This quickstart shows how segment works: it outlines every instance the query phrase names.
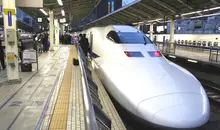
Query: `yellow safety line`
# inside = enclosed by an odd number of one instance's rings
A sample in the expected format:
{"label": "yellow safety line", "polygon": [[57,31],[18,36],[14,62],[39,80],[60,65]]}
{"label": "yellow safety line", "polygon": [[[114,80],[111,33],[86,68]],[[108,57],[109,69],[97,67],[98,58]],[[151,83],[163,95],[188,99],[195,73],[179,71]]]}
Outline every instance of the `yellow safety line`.
{"label": "yellow safety line", "polygon": [[69,46],[70,53],[69,54],[66,70],[65,70],[62,83],[58,94],[57,100],[56,102],[54,111],[52,117],[49,128],[49,130],[66,130],[68,114],[69,103],[70,91],[71,86],[72,70],[72,66],[73,50],[73,46]]}

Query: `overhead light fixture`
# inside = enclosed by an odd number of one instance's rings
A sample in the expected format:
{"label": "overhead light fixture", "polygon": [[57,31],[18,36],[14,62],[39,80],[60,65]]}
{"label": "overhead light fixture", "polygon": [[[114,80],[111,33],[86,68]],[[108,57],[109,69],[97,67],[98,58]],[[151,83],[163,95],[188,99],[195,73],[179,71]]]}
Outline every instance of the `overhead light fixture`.
{"label": "overhead light fixture", "polygon": [[204,17],[208,17],[213,16],[220,15],[220,13],[212,13],[214,14],[209,14],[200,16],[190,17],[192,19],[200,18]]}
{"label": "overhead light fixture", "polygon": [[216,10],[220,9],[220,5],[219,7],[216,7],[202,10],[192,12],[181,14],[181,16],[185,16],[193,14],[198,14],[203,15],[200,13],[204,12]]}
{"label": "overhead light fixture", "polygon": [[50,18],[46,18],[48,19],[49,22],[50,20]]}
{"label": "overhead light fixture", "polygon": [[62,8],[61,12],[62,16],[65,16],[65,12]]}
{"label": "overhead light fixture", "polygon": [[48,14],[44,9],[40,9],[40,10],[43,14],[47,16]]}
{"label": "overhead light fixture", "polygon": [[66,22],[66,18],[62,18],[61,20],[60,18],[60,23],[65,23]]}
{"label": "overhead light fixture", "polygon": [[58,4],[62,6],[63,6],[63,4],[62,0],[57,0]]}

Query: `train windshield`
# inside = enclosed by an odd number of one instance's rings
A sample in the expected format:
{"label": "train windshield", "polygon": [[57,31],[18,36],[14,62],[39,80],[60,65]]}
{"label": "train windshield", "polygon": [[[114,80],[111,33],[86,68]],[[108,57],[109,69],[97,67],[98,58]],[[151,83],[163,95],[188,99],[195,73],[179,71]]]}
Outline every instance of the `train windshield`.
{"label": "train windshield", "polygon": [[132,44],[152,44],[152,43],[146,36],[141,33],[129,32],[117,32],[118,35],[120,39],[121,43]]}

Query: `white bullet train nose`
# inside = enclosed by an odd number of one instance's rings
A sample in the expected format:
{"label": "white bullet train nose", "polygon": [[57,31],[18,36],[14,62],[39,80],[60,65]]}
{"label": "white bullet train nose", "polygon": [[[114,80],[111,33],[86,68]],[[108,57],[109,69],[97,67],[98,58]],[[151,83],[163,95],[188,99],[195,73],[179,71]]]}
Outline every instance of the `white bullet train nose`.
{"label": "white bullet train nose", "polygon": [[209,119],[210,110],[209,109],[209,102],[205,95],[196,94],[188,93],[179,93],[177,94],[171,94],[160,96],[145,100],[140,103],[139,104],[137,108],[137,115],[142,118],[151,122],[157,125],[168,127],[177,128],[195,128],[201,126],[206,123]]}

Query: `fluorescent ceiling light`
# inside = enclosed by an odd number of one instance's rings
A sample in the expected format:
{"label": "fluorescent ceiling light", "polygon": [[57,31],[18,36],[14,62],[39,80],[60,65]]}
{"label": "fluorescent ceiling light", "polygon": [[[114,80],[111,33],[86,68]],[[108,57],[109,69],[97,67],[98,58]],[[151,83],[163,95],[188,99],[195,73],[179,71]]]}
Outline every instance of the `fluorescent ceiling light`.
{"label": "fluorescent ceiling light", "polygon": [[61,11],[62,16],[65,16],[65,13],[63,9]]}
{"label": "fluorescent ceiling light", "polygon": [[40,10],[43,14],[47,16],[48,14],[45,10],[41,9]]}
{"label": "fluorescent ceiling light", "polygon": [[193,63],[197,63],[199,62],[194,60],[188,59],[188,61]]}
{"label": "fluorescent ceiling light", "polygon": [[65,23],[66,22],[66,18],[62,18],[64,19],[60,19],[60,23]]}
{"label": "fluorescent ceiling light", "polygon": [[159,19],[151,20],[148,21],[149,23],[159,21],[164,19],[160,18]]}
{"label": "fluorescent ceiling light", "polygon": [[210,14],[199,16],[191,17],[189,17],[193,19],[198,18],[206,17],[213,16],[220,15],[220,13],[212,13],[214,14]]}
{"label": "fluorescent ceiling light", "polygon": [[62,6],[63,6],[63,4],[62,0],[57,0],[58,4]]}
{"label": "fluorescent ceiling light", "polygon": [[219,7],[216,7],[203,10],[191,12],[182,14],[180,15],[183,16],[194,14],[198,14],[197,13],[201,15],[202,12],[204,12],[216,10],[220,9],[220,5]]}

